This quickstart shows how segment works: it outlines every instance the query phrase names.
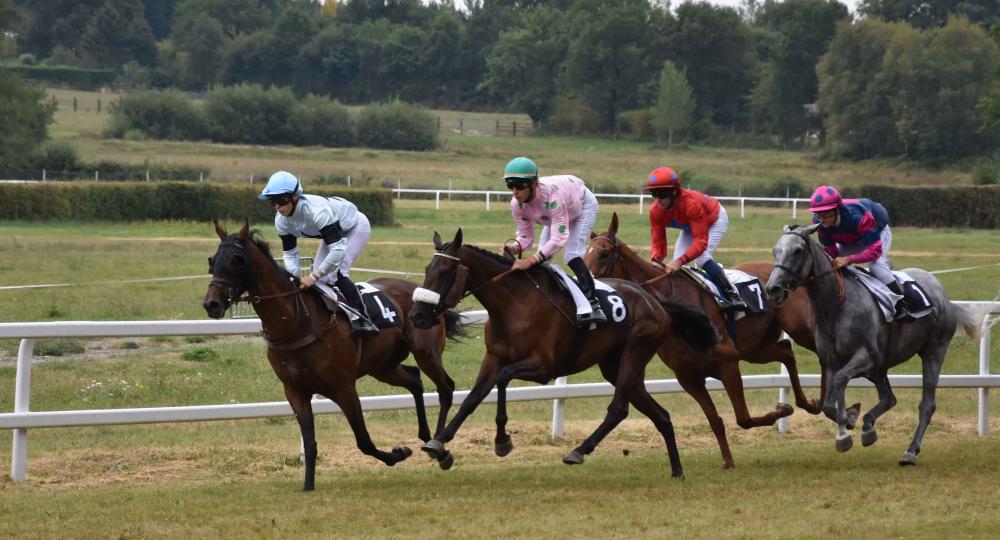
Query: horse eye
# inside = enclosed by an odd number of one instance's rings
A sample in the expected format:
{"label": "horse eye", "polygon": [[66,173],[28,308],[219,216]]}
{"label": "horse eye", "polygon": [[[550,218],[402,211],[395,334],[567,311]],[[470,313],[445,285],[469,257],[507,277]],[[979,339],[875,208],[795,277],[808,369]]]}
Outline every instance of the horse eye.
{"label": "horse eye", "polygon": [[229,258],[229,266],[237,270],[240,269],[244,266],[244,259],[240,256],[234,255]]}

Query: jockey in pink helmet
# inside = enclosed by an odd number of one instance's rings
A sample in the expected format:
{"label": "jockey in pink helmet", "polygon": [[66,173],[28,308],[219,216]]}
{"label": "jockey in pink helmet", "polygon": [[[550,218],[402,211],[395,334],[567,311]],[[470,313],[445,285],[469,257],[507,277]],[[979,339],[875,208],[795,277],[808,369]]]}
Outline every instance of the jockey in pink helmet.
{"label": "jockey in pink helmet", "polygon": [[[868,263],[870,272],[897,294],[903,294],[891,271],[888,255],[892,241],[888,212],[882,205],[868,199],[844,199],[833,186],[818,186],[811,196],[809,210],[814,213],[813,222],[821,224],[817,231],[818,239],[832,259],[834,268],[841,268],[853,264]],[[909,311],[907,297],[897,304],[896,319],[905,318]]]}

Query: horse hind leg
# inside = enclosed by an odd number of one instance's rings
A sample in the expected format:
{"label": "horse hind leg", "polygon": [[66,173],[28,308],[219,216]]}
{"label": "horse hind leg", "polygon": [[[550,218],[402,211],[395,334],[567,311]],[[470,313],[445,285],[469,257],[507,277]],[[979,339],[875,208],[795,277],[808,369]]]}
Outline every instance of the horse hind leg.
{"label": "horse hind leg", "polygon": [[334,387],[332,395],[326,397],[334,401],[341,409],[345,417],[348,421],[355,436],[357,446],[362,453],[374,457],[390,467],[412,455],[412,451],[407,447],[394,447],[390,453],[378,449],[372,441],[366,426],[360,400],[353,380],[348,382],[343,382]]}
{"label": "horse hind leg", "polygon": [[921,354],[923,367],[922,382],[922,398],[918,408],[919,414],[919,422],[913,438],[908,448],[899,459],[900,466],[916,465],[916,458],[920,451],[922,439],[936,409],[936,390],[942,366],[947,349],[948,341],[945,344],[930,352]]}
{"label": "horse hind leg", "polygon": [[758,417],[751,416],[746,402],[741,374],[737,362],[724,362],[719,366],[721,381],[729,396],[737,418],[737,422],[740,427],[746,429],[772,425],[780,419],[792,414],[795,410],[788,404],[780,403],[770,412]]}
{"label": "horse hind leg", "polygon": [[418,438],[425,443],[430,439],[430,433],[423,396],[424,391],[419,369],[415,367],[400,364],[385,372],[372,373],[373,377],[382,382],[390,385],[403,388],[410,392],[414,399],[418,425]]}
{"label": "horse hind leg", "polygon": [[800,383],[796,360],[791,343],[787,338],[772,343],[754,354],[754,358],[748,360],[757,363],[776,361],[784,365],[788,373],[791,386],[796,402],[796,406],[813,415],[819,414],[821,410],[820,402],[814,399],[807,398]]}
{"label": "horse hind leg", "polygon": [[673,478],[683,478],[683,470],[681,465],[674,431],[669,412],[658,403],[646,390],[642,380],[637,381],[630,381],[628,392],[632,405],[650,419],[663,437],[666,444]]}
{"label": "horse hind leg", "polygon": [[882,371],[879,376],[870,378],[876,388],[879,398],[879,402],[869,411],[864,415],[861,434],[862,446],[869,446],[873,444],[877,441],[877,433],[875,430],[874,425],[878,418],[890,409],[895,406],[897,401],[888,379],[888,374]]}
{"label": "horse hind leg", "polygon": [[712,398],[705,385],[705,379],[699,374],[676,373],[678,381],[684,389],[700,406],[716,439],[722,455],[724,469],[731,469],[735,467],[734,460],[729,447],[726,432],[725,424],[719,414]]}

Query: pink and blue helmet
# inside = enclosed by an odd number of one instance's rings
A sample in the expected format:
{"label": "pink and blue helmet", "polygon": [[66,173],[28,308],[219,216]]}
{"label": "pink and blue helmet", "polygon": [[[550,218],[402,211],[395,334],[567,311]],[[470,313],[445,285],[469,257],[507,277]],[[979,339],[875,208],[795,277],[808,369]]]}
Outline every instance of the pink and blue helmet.
{"label": "pink and blue helmet", "polygon": [[815,190],[810,198],[809,212],[822,212],[838,208],[842,205],[842,198],[840,194],[834,187],[827,185],[822,185]]}

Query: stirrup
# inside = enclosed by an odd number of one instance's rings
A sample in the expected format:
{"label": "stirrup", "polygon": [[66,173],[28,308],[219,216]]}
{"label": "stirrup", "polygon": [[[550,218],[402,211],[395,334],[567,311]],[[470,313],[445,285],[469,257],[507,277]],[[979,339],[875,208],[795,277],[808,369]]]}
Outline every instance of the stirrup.
{"label": "stirrup", "polygon": [[352,329],[352,335],[357,336],[374,335],[380,331],[372,322],[362,317],[360,317],[350,322]]}
{"label": "stirrup", "polygon": [[726,312],[747,311],[748,307],[742,299],[738,300],[727,298],[720,298],[718,300],[718,304],[721,311]]}
{"label": "stirrup", "polygon": [[592,323],[600,324],[601,323],[607,322],[607,318],[597,301],[591,302],[592,312],[588,314],[577,314],[577,323],[581,325],[586,325]]}

